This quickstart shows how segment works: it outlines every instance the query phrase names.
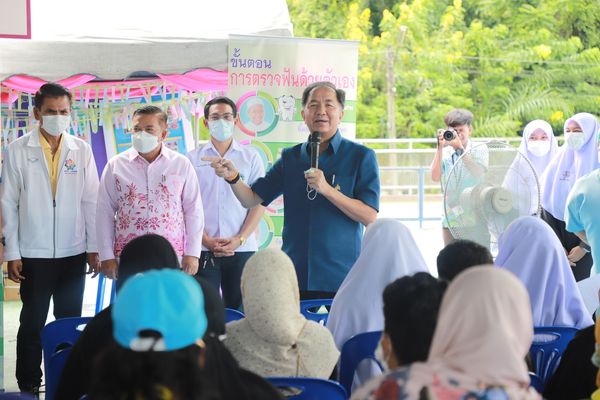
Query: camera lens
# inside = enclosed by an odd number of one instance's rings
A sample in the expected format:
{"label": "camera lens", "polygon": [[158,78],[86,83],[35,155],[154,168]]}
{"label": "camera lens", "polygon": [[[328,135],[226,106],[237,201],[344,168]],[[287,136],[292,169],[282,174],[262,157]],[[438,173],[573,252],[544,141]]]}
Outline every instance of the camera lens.
{"label": "camera lens", "polygon": [[451,130],[447,130],[443,132],[443,137],[446,141],[450,141],[454,139],[455,137],[455,132]]}

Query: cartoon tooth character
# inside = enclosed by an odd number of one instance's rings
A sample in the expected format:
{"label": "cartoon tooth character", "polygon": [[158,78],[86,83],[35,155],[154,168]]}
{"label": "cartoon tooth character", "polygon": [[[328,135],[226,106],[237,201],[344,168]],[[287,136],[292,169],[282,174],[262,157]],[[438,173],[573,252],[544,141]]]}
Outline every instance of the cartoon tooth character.
{"label": "cartoon tooth character", "polygon": [[293,121],[296,110],[296,98],[292,95],[283,95],[278,99],[279,107],[279,111],[280,117],[282,121]]}

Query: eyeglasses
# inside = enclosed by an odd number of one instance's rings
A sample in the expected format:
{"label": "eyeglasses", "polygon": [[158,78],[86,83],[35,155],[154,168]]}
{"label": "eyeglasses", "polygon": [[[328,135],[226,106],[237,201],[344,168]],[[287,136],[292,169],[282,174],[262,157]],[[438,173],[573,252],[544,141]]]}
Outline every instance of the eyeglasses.
{"label": "eyeglasses", "polygon": [[232,113],[225,113],[223,114],[213,113],[208,116],[208,120],[211,121],[216,121],[222,119],[226,120],[227,121],[233,121],[235,117],[234,116]]}

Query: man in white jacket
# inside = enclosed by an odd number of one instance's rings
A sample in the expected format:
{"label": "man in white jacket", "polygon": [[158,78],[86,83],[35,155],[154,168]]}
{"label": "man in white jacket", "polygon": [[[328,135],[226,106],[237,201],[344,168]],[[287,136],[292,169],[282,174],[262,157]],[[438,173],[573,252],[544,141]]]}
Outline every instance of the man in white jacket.
{"label": "man in white jacket", "polygon": [[4,257],[8,262],[8,278],[21,284],[20,292],[23,303],[17,340],[17,353],[16,376],[20,391],[38,393],[42,375],[40,367],[42,357],[40,334],[47,318],[50,298],[53,297],[55,318],[81,316],[87,259],[92,273],[98,268],[95,228],[95,212],[99,178],[90,145],[70,134],[71,94],[61,85],[49,83],[42,86],[35,96],[34,116],[40,125],[8,146],[3,166],[1,198],[3,218],[3,230],[6,242]]}

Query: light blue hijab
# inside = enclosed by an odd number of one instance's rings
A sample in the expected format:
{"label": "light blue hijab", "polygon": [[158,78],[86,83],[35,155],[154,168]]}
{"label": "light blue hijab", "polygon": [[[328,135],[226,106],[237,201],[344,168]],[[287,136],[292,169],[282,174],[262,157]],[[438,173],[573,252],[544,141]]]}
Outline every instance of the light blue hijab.
{"label": "light blue hijab", "polygon": [[526,216],[515,220],[499,238],[499,253],[495,261],[496,265],[511,271],[525,284],[530,296],[534,326],[555,326],[574,327],[580,329],[593,324],[591,316],[587,310],[576,283],[563,247],[552,229],[542,220],[536,217]]}

